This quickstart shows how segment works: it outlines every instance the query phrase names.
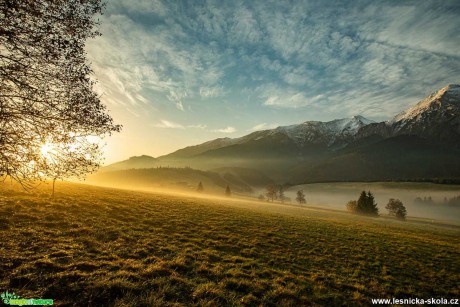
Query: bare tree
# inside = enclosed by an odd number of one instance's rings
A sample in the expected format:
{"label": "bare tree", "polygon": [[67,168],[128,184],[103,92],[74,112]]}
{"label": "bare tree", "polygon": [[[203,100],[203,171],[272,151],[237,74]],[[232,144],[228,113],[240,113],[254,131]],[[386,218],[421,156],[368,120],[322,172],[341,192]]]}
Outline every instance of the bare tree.
{"label": "bare tree", "polygon": [[303,191],[302,190],[298,190],[300,191],[297,191],[296,201],[300,204],[305,204],[306,202],[305,195]]}
{"label": "bare tree", "polygon": [[283,204],[286,199],[284,192],[284,188],[281,184],[278,188],[278,196],[280,200],[281,204],[282,202]]}
{"label": "bare tree", "polygon": [[[91,77],[92,70],[86,60],[85,41],[100,34],[94,29],[98,22],[93,16],[102,12],[101,0],[5,0],[0,2],[0,178],[7,176],[19,182],[25,187],[31,187],[31,180],[42,179],[47,172],[39,167],[48,164],[40,149],[50,140],[57,146],[69,147],[90,136],[104,136],[120,130],[121,126],[114,124],[93,88],[95,82]],[[92,151],[100,150],[97,145]]]}

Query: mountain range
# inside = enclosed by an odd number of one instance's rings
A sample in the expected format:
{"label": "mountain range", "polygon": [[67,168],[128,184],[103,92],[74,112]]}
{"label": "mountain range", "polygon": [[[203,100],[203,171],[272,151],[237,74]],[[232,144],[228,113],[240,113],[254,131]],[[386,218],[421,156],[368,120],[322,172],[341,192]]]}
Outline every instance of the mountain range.
{"label": "mountain range", "polygon": [[[385,122],[375,122],[358,115],[353,117],[324,122],[316,121],[308,121],[297,125],[285,126],[254,132],[239,138],[221,138],[181,149],[167,155],[156,158],[145,156],[131,158],[104,168],[106,170],[136,168],[146,168],[154,166],[184,166],[206,170],[236,167],[261,171],[278,182],[293,184],[334,181],[441,180],[456,181],[460,179],[460,114],[460,85],[450,84]],[[138,163],[141,159],[146,163]]]}

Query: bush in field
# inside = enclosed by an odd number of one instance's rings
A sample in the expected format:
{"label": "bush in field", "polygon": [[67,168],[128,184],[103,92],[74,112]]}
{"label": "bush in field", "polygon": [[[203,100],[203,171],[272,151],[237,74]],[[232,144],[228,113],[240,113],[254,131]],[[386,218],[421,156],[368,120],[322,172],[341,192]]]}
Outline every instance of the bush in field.
{"label": "bush in field", "polygon": [[355,213],[357,212],[357,201],[355,200],[350,200],[346,205],[347,211]]}
{"label": "bush in field", "polygon": [[394,199],[390,198],[388,203],[385,207],[389,212],[389,216],[394,216],[399,219],[401,220],[405,220],[406,218],[407,212],[405,207],[402,202],[398,199]]}

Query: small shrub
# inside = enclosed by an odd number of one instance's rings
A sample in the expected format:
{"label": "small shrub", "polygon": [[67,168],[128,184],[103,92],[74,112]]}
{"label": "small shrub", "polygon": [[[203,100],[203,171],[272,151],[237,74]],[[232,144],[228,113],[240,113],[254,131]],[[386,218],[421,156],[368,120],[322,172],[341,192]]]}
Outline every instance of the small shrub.
{"label": "small shrub", "polygon": [[355,213],[357,212],[357,201],[355,200],[350,200],[346,205],[347,211]]}

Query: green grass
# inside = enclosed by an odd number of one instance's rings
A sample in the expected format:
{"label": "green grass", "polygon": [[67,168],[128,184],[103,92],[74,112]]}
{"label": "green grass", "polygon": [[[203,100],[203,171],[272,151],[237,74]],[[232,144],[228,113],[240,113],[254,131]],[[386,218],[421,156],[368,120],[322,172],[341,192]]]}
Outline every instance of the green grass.
{"label": "green grass", "polygon": [[26,298],[52,298],[56,305],[105,306],[255,305],[275,306],[324,305],[370,305],[370,298],[440,297],[457,299],[460,295],[460,230],[457,226],[420,224],[416,222],[401,222],[389,219],[360,217],[338,212],[237,200],[213,199],[127,191],[72,184],[59,184],[56,197],[51,199],[43,189],[29,194],[0,185],[0,291],[10,290]]}

